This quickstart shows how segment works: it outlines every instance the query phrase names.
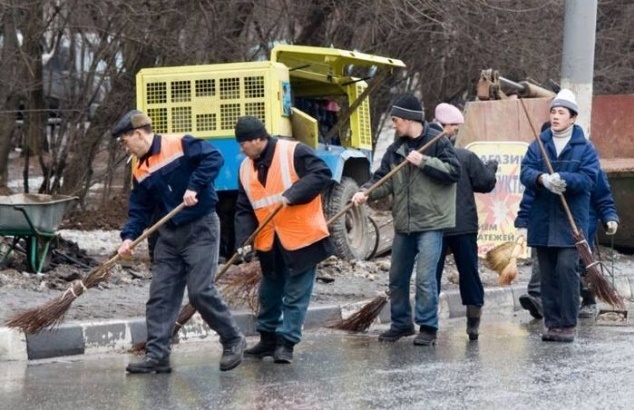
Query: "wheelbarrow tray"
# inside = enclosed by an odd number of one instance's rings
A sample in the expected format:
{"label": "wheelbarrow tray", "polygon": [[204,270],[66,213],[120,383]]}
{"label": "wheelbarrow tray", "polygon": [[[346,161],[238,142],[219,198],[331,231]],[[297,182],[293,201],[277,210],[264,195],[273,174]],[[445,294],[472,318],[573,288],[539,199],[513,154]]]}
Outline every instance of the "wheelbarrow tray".
{"label": "wheelbarrow tray", "polygon": [[62,220],[67,207],[69,203],[78,198],[73,196],[59,195],[31,194],[20,193],[8,196],[0,196],[0,235],[14,235],[21,232],[33,234],[38,233],[52,234],[56,231]]}

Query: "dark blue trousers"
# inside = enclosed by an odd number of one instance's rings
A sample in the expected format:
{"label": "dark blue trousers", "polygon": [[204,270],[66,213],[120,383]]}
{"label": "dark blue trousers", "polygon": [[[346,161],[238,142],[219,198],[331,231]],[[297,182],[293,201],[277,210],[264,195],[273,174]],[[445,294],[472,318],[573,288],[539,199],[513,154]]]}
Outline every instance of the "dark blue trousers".
{"label": "dark blue trousers", "polygon": [[541,277],[541,295],[545,327],[550,329],[555,328],[573,327],[577,325],[577,318],[579,306],[580,290],[579,275],[578,271],[579,255],[576,248],[544,247],[536,247]]}
{"label": "dark blue trousers", "polygon": [[484,303],[484,289],[479,274],[478,267],[477,244],[477,234],[470,234],[447,236],[443,237],[442,252],[441,257],[438,263],[436,274],[438,286],[438,293],[440,293],[441,287],[441,279],[444,267],[447,248],[451,248],[459,274],[459,288],[463,305],[472,305],[481,307]]}

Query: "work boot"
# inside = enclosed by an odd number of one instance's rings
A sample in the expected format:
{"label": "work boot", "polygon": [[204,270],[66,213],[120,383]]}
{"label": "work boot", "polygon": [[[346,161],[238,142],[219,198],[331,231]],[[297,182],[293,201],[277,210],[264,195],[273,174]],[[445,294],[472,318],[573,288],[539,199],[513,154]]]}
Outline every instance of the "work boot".
{"label": "work boot", "polygon": [[467,305],[467,326],[466,331],[469,337],[469,340],[473,341],[478,340],[479,334],[479,328],[482,308],[478,306],[472,305]]}
{"label": "work boot", "polygon": [[587,318],[594,318],[596,317],[598,313],[598,309],[596,304],[587,304],[581,306],[578,313],[578,318],[586,319]]}
{"label": "work boot", "polygon": [[543,319],[543,311],[541,302],[541,298],[526,294],[525,294],[519,297],[519,301],[522,308],[529,311],[532,317],[536,319]]}
{"label": "work boot", "polygon": [[415,334],[415,330],[413,326],[409,328],[405,329],[395,329],[391,327],[390,329],[380,334],[378,338],[380,342],[395,342],[401,338],[404,337],[410,336]]}
{"label": "work boot", "polygon": [[576,327],[567,327],[563,328],[556,329],[553,333],[553,340],[551,341],[568,343],[573,342],[576,336]]}
{"label": "work boot", "polygon": [[414,339],[413,344],[419,346],[431,346],[436,345],[437,335],[437,329],[431,327],[425,326],[420,326],[420,331],[418,335]]}
{"label": "work boot", "polygon": [[293,357],[294,343],[285,339],[281,336],[278,340],[273,356],[274,360],[274,363],[283,364],[288,364],[292,363]]}
{"label": "work boot", "polygon": [[542,341],[555,341],[555,334],[561,329],[557,328],[545,328],[542,334]]}
{"label": "work boot", "polygon": [[260,334],[260,341],[256,345],[251,348],[245,350],[244,355],[249,357],[262,358],[269,356],[273,356],[277,343],[276,338],[276,334],[273,332],[269,332],[261,331]]}
{"label": "work boot", "polygon": [[223,351],[222,356],[220,362],[220,371],[228,371],[233,369],[239,365],[242,362],[244,350],[246,349],[247,345],[246,340],[244,336],[240,335],[239,338],[234,341],[223,346]]}
{"label": "work boot", "polygon": [[130,373],[150,373],[154,372],[159,373],[170,373],[172,369],[170,364],[169,357],[161,360],[146,356],[142,361],[137,362],[128,364],[126,371]]}

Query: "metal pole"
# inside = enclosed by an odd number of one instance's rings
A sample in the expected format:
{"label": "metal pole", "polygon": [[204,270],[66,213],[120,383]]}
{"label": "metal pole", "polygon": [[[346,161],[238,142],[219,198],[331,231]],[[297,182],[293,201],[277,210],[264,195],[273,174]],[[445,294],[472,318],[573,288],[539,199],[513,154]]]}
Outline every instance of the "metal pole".
{"label": "metal pole", "polygon": [[565,0],[565,16],[561,76],[561,87],[569,89],[575,93],[579,109],[579,114],[577,122],[584,130],[587,138],[589,138],[590,132],[592,98],[593,94],[593,73],[597,8],[597,0]]}

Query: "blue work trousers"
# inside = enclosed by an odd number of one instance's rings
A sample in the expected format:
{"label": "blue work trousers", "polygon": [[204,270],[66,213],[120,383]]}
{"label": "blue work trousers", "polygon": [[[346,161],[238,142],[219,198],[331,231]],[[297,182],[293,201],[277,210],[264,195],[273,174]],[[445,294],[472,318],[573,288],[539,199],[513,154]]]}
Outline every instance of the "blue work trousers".
{"label": "blue work trousers", "polygon": [[391,264],[389,275],[389,285],[391,312],[391,328],[399,330],[404,330],[412,327],[412,309],[409,296],[410,283],[414,267],[416,272],[415,285],[415,301],[414,322],[418,325],[438,329],[438,297],[436,277],[436,271],[442,247],[443,232],[439,230],[408,233],[395,233],[392,247]]}
{"label": "blue work trousers", "polygon": [[541,295],[545,327],[550,329],[557,328],[573,327],[577,325],[580,293],[580,280],[578,271],[579,255],[576,248],[551,247],[536,247],[541,277]]}
{"label": "blue work trousers", "polygon": [[302,330],[313,288],[316,270],[314,266],[306,271],[291,275],[285,267],[272,274],[264,274],[259,288],[259,311],[257,317],[256,331],[274,333],[294,344],[301,342]]}

